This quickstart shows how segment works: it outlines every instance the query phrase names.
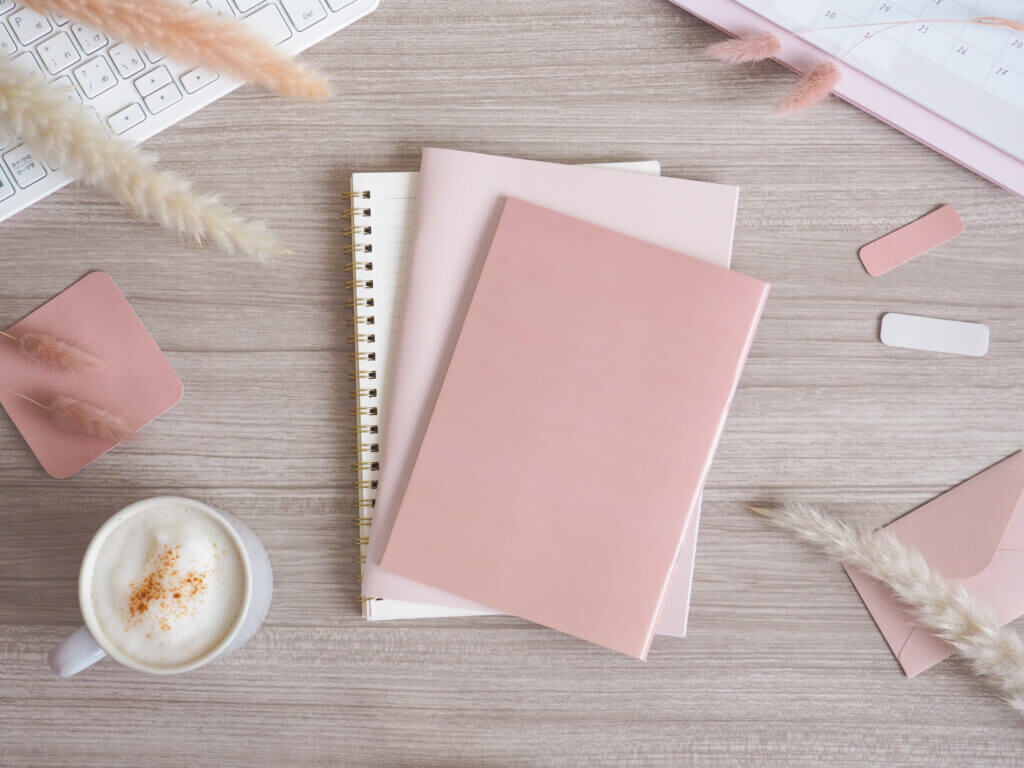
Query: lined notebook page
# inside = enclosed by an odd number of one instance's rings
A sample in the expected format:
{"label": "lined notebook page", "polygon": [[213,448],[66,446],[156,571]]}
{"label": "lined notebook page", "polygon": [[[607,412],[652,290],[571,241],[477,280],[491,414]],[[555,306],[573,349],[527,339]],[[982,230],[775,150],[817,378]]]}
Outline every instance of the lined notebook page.
{"label": "lined notebook page", "polygon": [[[359,173],[352,176],[352,210],[350,216],[352,227],[353,305],[356,328],[355,339],[357,382],[358,475],[361,561],[365,561],[365,545],[361,540],[369,534],[373,500],[376,496],[377,464],[380,460],[379,427],[381,418],[386,416],[381,406],[386,400],[388,363],[397,340],[396,332],[410,255],[418,172],[387,172],[383,173]],[[363,600],[363,614],[369,620],[460,616],[481,614],[426,604],[379,598]]]}

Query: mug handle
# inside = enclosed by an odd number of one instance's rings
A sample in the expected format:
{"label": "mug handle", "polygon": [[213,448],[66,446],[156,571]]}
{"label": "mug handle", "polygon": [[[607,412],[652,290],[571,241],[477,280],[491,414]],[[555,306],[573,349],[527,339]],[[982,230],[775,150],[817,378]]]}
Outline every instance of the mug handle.
{"label": "mug handle", "polygon": [[63,678],[69,677],[87,668],[104,658],[107,654],[96,642],[86,626],[82,626],[57,646],[51,650],[48,656],[49,665],[54,673]]}

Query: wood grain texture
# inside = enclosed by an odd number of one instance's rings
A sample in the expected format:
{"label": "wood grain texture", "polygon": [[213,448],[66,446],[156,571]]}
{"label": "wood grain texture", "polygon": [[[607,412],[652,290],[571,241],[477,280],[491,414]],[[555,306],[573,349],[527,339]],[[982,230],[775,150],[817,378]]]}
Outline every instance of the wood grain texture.
{"label": "wood grain texture", "polygon": [[[8,421],[0,419],[0,766],[328,765],[453,766],[547,765],[1010,766],[1024,762],[1024,728],[953,659],[906,681],[842,571],[742,510],[741,502],[784,494],[825,502],[852,519],[884,523],[1024,445],[1023,202],[841,102],[781,120],[771,110],[793,79],[777,65],[731,69],[704,60],[701,49],[721,36],[663,0],[384,0],[379,11],[305,54],[333,80],[338,98],[316,105],[285,103],[246,87],[147,143],[168,166],[275,228],[297,255],[260,268],[183,244],[84,189],[69,187],[0,226],[0,325],[13,322],[90,269],[112,273],[187,384],[184,403],[146,430],[144,442],[118,449],[70,481],[48,480]],[[358,616],[346,357],[340,193],[354,171],[415,169],[424,144],[569,162],[658,158],[666,174],[741,185],[734,265],[775,285],[709,478],[698,552],[689,639],[657,639],[644,664],[509,617],[368,625]],[[263,630],[244,650],[197,673],[153,680],[106,661],[67,682],[51,677],[44,652],[79,624],[75,583],[81,553],[99,522],[132,500],[165,492],[193,496],[242,516],[270,550],[277,582],[274,605]],[[879,318],[888,310],[986,322],[993,336],[987,357],[967,359],[890,349],[877,342]],[[881,278],[865,275],[856,248],[944,203],[958,207],[966,234]]]}

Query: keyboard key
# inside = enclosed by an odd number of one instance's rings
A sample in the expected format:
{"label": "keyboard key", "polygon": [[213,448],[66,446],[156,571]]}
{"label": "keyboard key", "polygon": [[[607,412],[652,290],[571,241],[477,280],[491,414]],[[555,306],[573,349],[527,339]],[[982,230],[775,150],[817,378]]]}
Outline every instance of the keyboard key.
{"label": "keyboard key", "polygon": [[43,79],[44,75],[41,68],[31,53],[27,51],[12,59],[12,63],[20,67],[33,77]]}
{"label": "keyboard key", "polygon": [[276,45],[290,38],[292,34],[288,26],[277,7],[268,5],[244,19],[260,34],[273,44]]}
{"label": "keyboard key", "polygon": [[233,0],[241,12],[246,12],[258,6],[259,4],[265,0]]}
{"label": "keyboard key", "polygon": [[160,53],[148,47],[144,47],[143,50],[148,60],[152,63],[156,63],[163,60],[164,56]]}
{"label": "keyboard key", "polygon": [[283,5],[296,29],[302,31],[325,18],[328,14],[318,0],[282,0]]}
{"label": "keyboard key", "polygon": [[204,67],[199,67],[188,72],[181,76],[181,83],[187,93],[192,94],[204,87],[217,80],[219,76],[218,73],[212,71]]}
{"label": "keyboard key", "polygon": [[346,7],[351,4],[355,0],[327,0],[327,4],[331,11],[336,12]]}
{"label": "keyboard key", "polygon": [[116,113],[108,118],[108,123],[110,127],[115,133],[120,134],[141,123],[146,119],[146,115],[141,105],[134,103]]}
{"label": "keyboard key", "polygon": [[52,30],[52,26],[45,16],[29,8],[24,8],[10,15],[9,21],[16,35],[23,45],[27,45],[40,39]]}
{"label": "keyboard key", "polygon": [[86,97],[91,99],[115,86],[117,82],[116,76],[109,65],[103,57],[95,57],[74,70],[74,74]]}
{"label": "keyboard key", "polygon": [[211,13],[215,15],[229,18],[234,16],[234,12],[227,0],[194,0],[193,5],[200,9]]}
{"label": "keyboard key", "polygon": [[183,98],[177,86],[172,82],[144,99],[148,109],[154,114],[156,114],[176,103]]}
{"label": "keyboard key", "polygon": [[135,86],[141,96],[146,97],[154,93],[163,87],[172,82],[172,77],[167,67],[162,66],[152,70],[134,81]]}
{"label": "keyboard key", "polygon": [[61,14],[55,13],[51,13],[50,16],[54,23],[55,23],[59,26],[63,26],[67,24],[70,20],[69,18]]}
{"label": "keyboard key", "polygon": [[0,56],[7,57],[12,56],[16,49],[16,46],[14,41],[10,34],[2,24],[0,24]]}
{"label": "keyboard key", "polygon": [[108,52],[116,68],[124,78],[128,78],[142,71],[145,67],[145,63],[140,52],[133,46],[127,43],[121,43],[109,49]]}
{"label": "keyboard key", "polygon": [[52,81],[53,87],[59,91],[65,93],[69,101],[83,103],[83,99],[75,87],[73,82],[69,76],[66,75]]}
{"label": "keyboard key", "polygon": [[0,170],[0,201],[9,198],[15,194],[15,190],[12,184],[8,180],[1,168]]}
{"label": "keyboard key", "polygon": [[40,180],[46,176],[46,172],[42,165],[34,156],[28,145],[22,145],[2,155],[18,186],[23,189]]}
{"label": "keyboard key", "polygon": [[108,40],[106,36],[100,31],[88,26],[76,23],[71,26],[72,32],[86,54],[91,54],[101,49],[107,44]]}
{"label": "keyboard key", "polygon": [[0,15],[4,15],[14,9],[14,0],[0,0]]}
{"label": "keyboard key", "polygon": [[62,31],[37,46],[36,50],[47,70],[54,75],[79,62],[81,58],[68,34]]}

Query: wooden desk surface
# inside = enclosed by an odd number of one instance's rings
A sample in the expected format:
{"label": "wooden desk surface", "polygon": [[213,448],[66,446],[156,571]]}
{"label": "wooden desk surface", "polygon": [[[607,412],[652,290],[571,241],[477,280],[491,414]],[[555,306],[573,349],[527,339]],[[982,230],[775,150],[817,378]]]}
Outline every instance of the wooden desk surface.
{"label": "wooden desk surface", "polygon": [[[1024,446],[1024,203],[841,101],[783,120],[771,111],[793,78],[775,64],[732,70],[705,60],[702,50],[721,35],[662,0],[448,0],[384,0],[378,12],[309,51],[306,59],[329,74],[339,96],[328,104],[288,104],[246,87],[147,143],[166,166],[273,226],[298,254],[266,267],[185,245],[88,190],[69,187],[0,226],[0,324],[13,322],[91,269],[113,274],[186,383],[184,403],[148,429],[143,443],[118,449],[70,481],[48,480],[6,418],[0,422],[0,766],[328,765],[453,766],[544,765],[1010,766],[1024,763],[1022,724],[954,659],[908,682],[840,569],[742,510],[742,502],[783,494],[824,503],[852,519],[881,524]],[[733,265],[775,285],[707,484],[693,595],[690,638],[657,640],[644,664],[509,617],[367,625],[357,607],[344,279],[339,195],[353,171],[415,169],[424,144],[568,162],[658,158],[667,174],[742,186]],[[150,679],[106,661],[67,682],[50,676],[44,653],[79,623],[75,584],[82,551],[101,521],[132,500],[165,493],[193,496],[242,516],[271,552],[277,584],[273,608],[261,633],[244,650],[199,672],[168,679]],[[889,310],[985,322],[992,328],[991,352],[977,360],[894,350],[878,343],[879,317]],[[859,246],[943,203],[958,207],[967,229],[956,241],[882,278],[867,277],[855,255]]]}

